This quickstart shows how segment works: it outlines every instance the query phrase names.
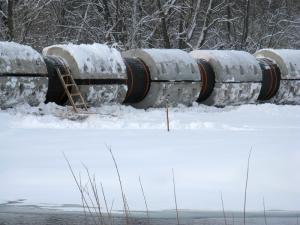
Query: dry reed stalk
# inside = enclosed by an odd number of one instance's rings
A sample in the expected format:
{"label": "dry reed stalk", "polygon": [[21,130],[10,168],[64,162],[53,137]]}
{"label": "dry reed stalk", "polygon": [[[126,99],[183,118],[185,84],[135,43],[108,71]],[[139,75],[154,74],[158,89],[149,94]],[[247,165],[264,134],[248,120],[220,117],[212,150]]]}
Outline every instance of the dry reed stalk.
{"label": "dry reed stalk", "polygon": [[[89,192],[87,192],[88,195],[92,204],[92,205],[95,209],[96,213],[97,213],[100,224],[103,225],[104,223],[103,215],[101,209],[101,204],[100,202],[98,193],[97,188],[95,176],[94,175],[92,180],[92,178],[88,168],[83,164],[83,166],[85,169],[88,176],[89,183],[92,190],[93,197],[90,196]],[[94,205],[93,198],[95,202],[95,204]],[[98,213],[97,211],[98,209]]]}
{"label": "dry reed stalk", "polygon": [[248,182],[249,176],[250,164],[250,160],[252,152],[252,148],[251,148],[248,156],[247,167],[246,178],[246,182],[244,192],[244,202],[243,215],[243,219],[244,225],[246,225],[246,211],[247,195]]}
{"label": "dry reed stalk", "polygon": [[224,219],[225,225],[227,225],[227,222],[225,210],[223,198],[223,195],[221,191],[221,198],[222,210]]}
{"label": "dry reed stalk", "polygon": [[145,192],[144,194],[144,189],[142,183],[140,175],[139,177],[139,182],[140,186],[144,201],[146,209],[147,219],[148,225],[150,225],[150,219],[149,210],[147,202]]}
{"label": "dry reed stalk", "polygon": [[175,202],[176,212],[177,225],[180,225],[179,218],[178,206],[177,202],[176,187],[175,178],[174,169],[172,169],[173,185],[174,198]]}
{"label": "dry reed stalk", "polygon": [[111,156],[114,163],[115,168],[117,173],[119,183],[121,191],[123,203],[124,211],[126,219],[126,225],[129,225],[129,217],[128,210],[127,212],[128,207],[126,199],[124,192],[121,178],[117,163],[112,151],[111,147],[107,146],[107,148],[109,151]]}
{"label": "dry reed stalk", "polygon": [[80,184],[76,176],[75,175],[74,171],[66,155],[65,154],[64,152],[63,154],[64,158],[66,161],[68,165],[68,167],[71,173],[73,178],[80,193],[87,210],[90,215],[92,219],[94,224],[98,224],[94,217],[94,216],[90,208],[87,200],[84,194],[84,190],[82,186]]}
{"label": "dry reed stalk", "polygon": [[110,225],[114,225],[113,224],[111,213],[108,208],[108,206],[105,193],[104,191],[104,187],[103,187],[102,183],[100,183],[103,197],[106,209],[110,223]]}

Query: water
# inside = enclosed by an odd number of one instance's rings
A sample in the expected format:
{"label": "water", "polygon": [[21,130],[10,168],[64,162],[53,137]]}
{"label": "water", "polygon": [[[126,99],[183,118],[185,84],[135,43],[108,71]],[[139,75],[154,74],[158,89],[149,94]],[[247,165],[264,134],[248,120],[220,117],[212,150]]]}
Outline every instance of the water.
{"label": "water", "polygon": [[[36,206],[22,206],[0,205],[0,225],[79,225],[98,225],[99,218],[95,216],[85,216],[83,212],[66,211],[55,209],[46,209]],[[180,211],[179,220],[180,225],[225,225],[225,221],[222,215],[222,212],[204,211],[194,212],[196,211]],[[144,212],[132,212],[128,222],[133,225],[177,225],[176,215],[174,211],[159,211],[159,212],[150,212],[150,224]],[[298,225],[297,220],[298,212],[276,211],[267,211],[267,225]],[[265,225],[265,219],[262,212],[257,212],[255,213],[247,213],[246,224],[249,225]],[[239,212],[227,212],[227,217],[226,219],[227,225],[243,225],[243,214]],[[113,219],[113,225],[122,225],[126,224],[126,219],[120,214],[114,214]],[[110,225],[111,223],[109,219],[105,217],[105,224]]]}

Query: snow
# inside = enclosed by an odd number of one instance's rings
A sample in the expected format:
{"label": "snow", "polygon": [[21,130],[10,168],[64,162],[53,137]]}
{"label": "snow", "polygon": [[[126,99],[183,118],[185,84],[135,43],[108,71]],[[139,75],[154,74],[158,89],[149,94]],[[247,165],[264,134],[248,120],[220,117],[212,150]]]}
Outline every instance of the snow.
{"label": "snow", "polygon": [[143,50],[153,57],[156,62],[160,62],[160,63],[164,62],[164,63],[168,62],[169,63],[173,63],[178,61],[184,64],[188,65],[195,64],[192,59],[187,52],[177,49],[143,49]]}
{"label": "snow", "polygon": [[11,73],[40,74],[45,74],[47,73],[45,64],[44,64],[42,56],[30,46],[23,45],[13,42],[0,42],[0,73]]}
{"label": "snow", "polygon": [[230,50],[195,50],[190,52],[191,56],[197,59],[206,59],[212,66],[216,75],[216,82],[238,82],[249,81],[253,82],[262,80],[262,73],[259,65],[255,57],[247,52]]}
{"label": "snow", "polygon": [[255,53],[256,57],[265,57],[269,58],[277,63],[282,73],[282,75],[281,73],[283,79],[299,79],[300,77],[300,62],[299,64],[300,56],[300,50],[288,49],[261,49]]}
{"label": "snow", "polygon": [[124,57],[136,57],[142,59],[148,67],[149,67],[152,79],[157,80],[180,81],[178,80],[200,81],[200,73],[196,61],[186,52],[182,50],[176,49],[134,49],[123,53]]}
{"label": "snow", "polygon": [[106,145],[110,145],[118,163],[130,209],[144,209],[143,198],[139,188],[138,177],[141,175],[150,210],[174,209],[172,178],[172,167],[175,171],[178,203],[181,209],[221,210],[220,191],[222,191],[226,210],[242,210],[247,157],[251,146],[254,152],[251,158],[247,210],[262,210],[262,198],[265,198],[267,209],[278,209],[295,210],[299,209],[300,193],[300,179],[296,172],[300,170],[300,106],[279,106],[270,104],[220,108],[194,105],[193,107],[179,107],[170,109],[170,122],[171,132],[166,132],[165,109],[138,110],[127,106],[114,105],[91,109],[91,111],[100,113],[82,117],[60,118],[67,115],[66,108],[48,104],[33,108],[23,105],[16,108],[0,112],[0,177],[1,183],[0,190],[2,202],[19,199],[26,199],[25,204],[55,205],[80,203],[80,197],[63,157],[63,152],[67,155],[76,173],[84,173],[83,163],[95,174],[98,181],[103,183],[109,202],[115,200],[114,209],[122,209],[121,196],[115,171]]}
{"label": "snow", "polygon": [[43,55],[52,54],[50,50],[57,49],[61,49],[69,52],[74,59],[77,65],[79,71],[82,76],[86,76],[86,74],[117,74],[121,75],[126,73],[126,67],[119,51],[116,49],[103,44],[94,43],[90,45],[85,44],[77,45],[72,44],[60,45],[55,45],[47,47],[43,51]]}
{"label": "snow", "polygon": [[3,109],[13,107],[19,104],[24,104],[25,102],[33,106],[38,106],[41,102],[45,102],[45,98],[48,88],[48,79],[45,77],[10,77],[0,76],[0,84],[2,84],[0,87],[0,108]]}

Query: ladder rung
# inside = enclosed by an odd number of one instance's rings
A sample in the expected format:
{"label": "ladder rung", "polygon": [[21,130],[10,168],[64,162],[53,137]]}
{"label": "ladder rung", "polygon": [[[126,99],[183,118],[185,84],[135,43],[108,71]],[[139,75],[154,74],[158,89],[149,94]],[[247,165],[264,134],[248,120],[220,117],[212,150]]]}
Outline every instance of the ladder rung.
{"label": "ladder rung", "polygon": [[85,103],[78,103],[76,104],[74,105],[76,106],[85,106]]}
{"label": "ladder rung", "polygon": [[75,86],[75,84],[66,84],[66,87]]}
{"label": "ladder rung", "polygon": [[61,75],[62,78],[67,77],[71,77],[71,74],[64,74],[66,75]]}
{"label": "ladder rung", "polygon": [[[68,70],[63,72],[66,72],[62,74],[60,70],[57,67],[56,69],[58,75],[59,75],[61,82],[63,85],[69,99],[69,100],[71,103],[75,112],[77,113],[79,112],[77,107],[79,107],[85,109],[86,113],[88,111],[87,106],[76,83],[75,82],[69,69],[69,68],[66,69]],[[73,86],[76,88],[76,92],[74,93],[70,93],[70,90],[67,88]],[[78,103],[75,103],[74,98],[72,98],[76,96],[78,96],[80,101],[75,101]],[[70,78],[70,82],[68,78],[66,81],[64,78],[66,78],[68,77]]]}
{"label": "ladder rung", "polygon": [[74,93],[69,95],[73,96],[80,96],[82,94],[78,93]]}

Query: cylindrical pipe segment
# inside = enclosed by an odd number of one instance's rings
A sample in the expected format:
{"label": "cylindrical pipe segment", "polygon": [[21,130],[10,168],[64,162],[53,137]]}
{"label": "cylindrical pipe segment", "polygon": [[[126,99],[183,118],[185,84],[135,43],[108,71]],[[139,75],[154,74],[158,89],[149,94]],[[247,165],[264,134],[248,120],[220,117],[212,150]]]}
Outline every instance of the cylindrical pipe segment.
{"label": "cylindrical pipe segment", "polygon": [[255,53],[256,58],[266,58],[273,61],[278,67],[280,71],[281,79],[279,88],[274,97],[269,100],[270,102],[278,104],[300,104],[300,50],[286,49],[262,49]]}
{"label": "cylindrical pipe segment", "polygon": [[258,98],[259,101],[267,101],[274,97],[276,94],[280,86],[281,75],[280,70],[276,63],[271,60],[267,58],[257,58],[258,61],[262,70],[263,78],[262,82],[262,86],[259,97]]}
{"label": "cylindrical pipe segment", "polygon": [[142,101],[146,96],[149,90],[151,81],[149,68],[148,67],[141,59],[135,58],[124,58],[125,66],[126,64],[127,76],[127,87],[128,89],[126,97],[124,101],[124,103],[136,103]]}
{"label": "cylindrical pipe segment", "polygon": [[[46,97],[46,103],[53,102],[59,105],[65,105],[68,100],[68,98],[64,88],[59,77],[58,76],[56,69],[58,69],[63,73],[67,72],[66,70],[66,66],[62,59],[58,57],[54,56],[47,56],[43,58],[46,64],[48,72],[48,91]],[[71,79],[68,77],[64,77],[63,79],[65,80],[66,84],[70,82],[68,79]],[[70,85],[68,88],[70,92],[72,91],[72,87]]]}
{"label": "cylindrical pipe segment", "polygon": [[198,99],[200,91],[200,80],[201,78],[197,63],[188,53],[178,49],[134,49],[123,53],[123,57],[142,60],[149,69],[150,79],[151,83],[146,95],[142,100],[136,103],[132,103],[133,106],[137,108],[162,107],[166,107],[167,104],[173,106],[181,104],[186,105],[190,105]]}
{"label": "cylindrical pipe segment", "polygon": [[197,61],[201,76],[201,91],[198,99],[197,100],[199,103],[204,101],[208,98],[209,98],[212,93],[214,89],[215,81],[215,74],[213,69],[211,65],[206,60],[202,59],[198,59]]}
{"label": "cylindrical pipe segment", "polygon": [[0,108],[4,109],[16,106],[18,104],[22,104],[26,103],[32,106],[37,106],[45,101],[48,86],[47,69],[41,54],[40,54],[29,46],[19,44],[12,42],[0,42]]}
{"label": "cylindrical pipe segment", "polygon": [[214,87],[212,92],[205,100],[201,99],[204,104],[222,107],[229,105],[236,105],[256,103],[261,88],[262,76],[262,72],[256,58],[247,52],[227,50],[195,50],[190,53],[193,58],[197,60],[200,59],[205,59],[210,65],[214,71],[215,77]]}
{"label": "cylindrical pipe segment", "polygon": [[127,91],[127,87],[126,82],[127,78],[126,71],[126,67],[119,51],[106,45],[94,43],[90,45],[83,44],[79,45],[70,44],[66,45],[56,45],[45,48],[43,51],[44,56],[54,56],[62,58],[69,68],[74,79],[80,91],[88,106],[97,107],[103,104],[114,103],[121,103],[124,101]]}

